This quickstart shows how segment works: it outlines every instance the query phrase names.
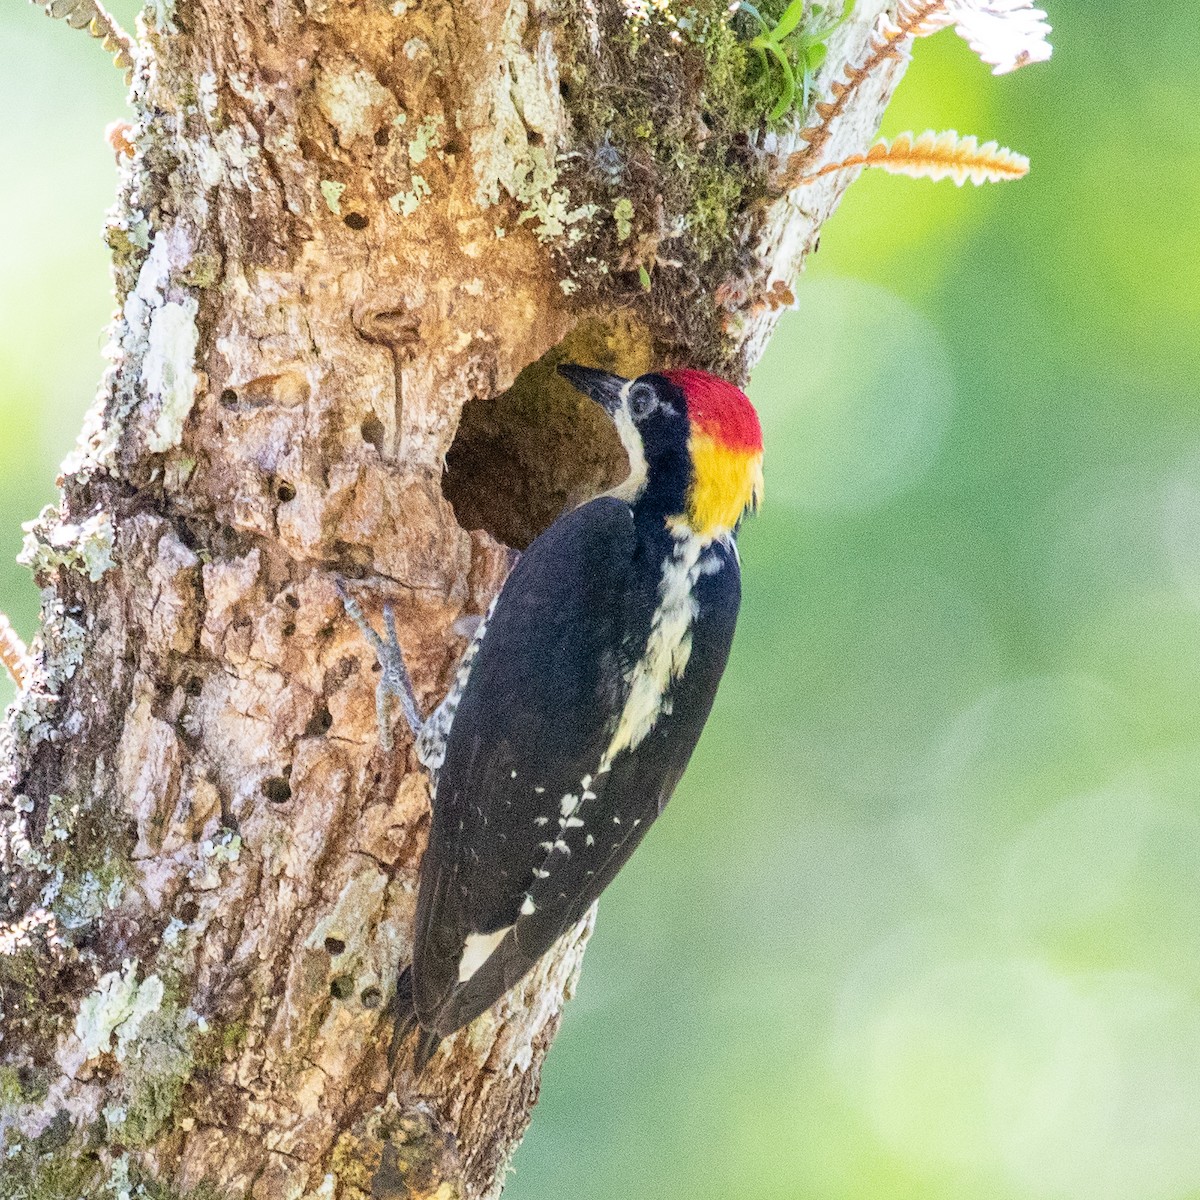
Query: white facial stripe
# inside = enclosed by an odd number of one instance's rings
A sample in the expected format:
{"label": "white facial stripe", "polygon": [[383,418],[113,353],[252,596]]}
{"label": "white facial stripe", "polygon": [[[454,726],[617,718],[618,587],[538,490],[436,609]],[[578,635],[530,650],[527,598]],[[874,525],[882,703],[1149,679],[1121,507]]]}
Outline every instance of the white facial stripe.
{"label": "white facial stripe", "polygon": [[641,436],[635,425],[629,410],[629,392],[633,381],[627,381],[620,393],[621,405],[612,418],[629,461],[630,471],[626,479],[620,484],[604,494],[633,504],[644,488],[649,470]]}
{"label": "white facial stripe", "polygon": [[489,934],[471,934],[467,936],[459,966],[458,979],[459,983],[467,983],[483,965],[511,929],[511,925]]}

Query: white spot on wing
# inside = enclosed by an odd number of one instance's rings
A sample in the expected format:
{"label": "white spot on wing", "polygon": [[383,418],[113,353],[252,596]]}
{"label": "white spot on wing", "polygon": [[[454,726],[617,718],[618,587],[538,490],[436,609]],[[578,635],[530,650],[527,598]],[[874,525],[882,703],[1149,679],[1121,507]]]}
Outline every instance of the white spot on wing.
{"label": "white spot on wing", "polygon": [[489,934],[474,933],[467,936],[459,966],[458,979],[460,983],[468,982],[486,961],[511,929],[511,925]]}

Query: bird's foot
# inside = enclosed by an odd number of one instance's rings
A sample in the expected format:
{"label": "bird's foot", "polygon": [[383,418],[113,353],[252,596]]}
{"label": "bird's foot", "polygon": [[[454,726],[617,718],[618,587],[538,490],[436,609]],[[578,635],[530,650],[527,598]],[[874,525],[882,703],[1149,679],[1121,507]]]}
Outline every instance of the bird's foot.
{"label": "bird's foot", "polygon": [[396,633],[393,609],[390,604],[385,604],[383,610],[386,637],[382,637],[370,623],[359,604],[350,594],[343,579],[336,577],[335,584],[347,614],[355,623],[374,650],[382,671],[376,690],[376,699],[381,748],[389,752],[393,746],[391,727],[391,699],[398,698],[403,713],[415,739],[420,735],[424,725]]}

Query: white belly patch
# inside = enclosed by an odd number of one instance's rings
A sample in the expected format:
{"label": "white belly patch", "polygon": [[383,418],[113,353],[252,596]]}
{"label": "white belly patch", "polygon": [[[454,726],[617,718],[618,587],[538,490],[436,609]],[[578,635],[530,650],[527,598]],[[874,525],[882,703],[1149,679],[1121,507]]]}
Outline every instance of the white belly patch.
{"label": "white belly patch", "polygon": [[659,588],[659,604],[654,614],[645,652],[630,674],[628,698],[599,768],[600,772],[607,771],[620,751],[634,749],[648,734],[660,716],[669,711],[668,689],[685,671],[692,650],[692,628],[698,609],[694,587],[700,576],[718,568],[719,562],[714,553],[705,555],[712,542],[690,535],[678,537],[672,556],[665,562]]}

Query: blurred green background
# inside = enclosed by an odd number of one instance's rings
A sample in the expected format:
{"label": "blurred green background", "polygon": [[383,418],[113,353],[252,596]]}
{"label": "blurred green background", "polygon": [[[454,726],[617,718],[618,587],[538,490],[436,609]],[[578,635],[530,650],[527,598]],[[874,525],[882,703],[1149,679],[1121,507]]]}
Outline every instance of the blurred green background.
{"label": "blurred green background", "polygon": [[[579,992],[546,1068],[541,1105],[508,1185],[511,1200],[748,1197],[764,1200],[1196,1200],[1200,1195],[1200,430],[1200,134],[1195,116],[1200,27],[1190,6],[1051,0],[1054,60],[996,80],[952,33],[921,42],[884,132],[948,128],[995,138],[1033,157],[1028,180],[974,191],[877,175],[860,179],[831,223],[751,388],[767,432],[767,507],[742,536],[746,596],[735,654],[706,736],[668,814],[605,900]],[[100,226],[115,178],[102,127],[123,113],[121,80],[94,43],[13,2],[0,9],[1,93],[0,390],[0,606],[30,635],[35,591],[13,560],[24,521],[44,503],[99,376],[101,332],[110,304]]]}

